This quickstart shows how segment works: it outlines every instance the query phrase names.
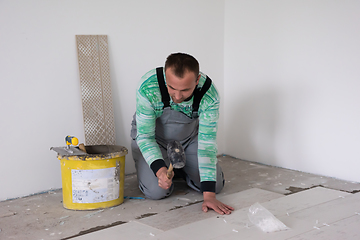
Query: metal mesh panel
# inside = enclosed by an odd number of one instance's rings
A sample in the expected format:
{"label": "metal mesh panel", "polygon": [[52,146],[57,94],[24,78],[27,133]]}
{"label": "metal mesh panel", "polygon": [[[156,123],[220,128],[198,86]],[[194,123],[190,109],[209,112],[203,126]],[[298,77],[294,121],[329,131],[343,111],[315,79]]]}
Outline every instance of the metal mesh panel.
{"label": "metal mesh panel", "polygon": [[78,56],[80,77],[80,81],[82,96],[83,115],[85,132],[85,141],[86,145],[116,145],[114,117],[111,92],[110,73],[108,51],[107,35],[77,35],[76,39],[78,51]]}

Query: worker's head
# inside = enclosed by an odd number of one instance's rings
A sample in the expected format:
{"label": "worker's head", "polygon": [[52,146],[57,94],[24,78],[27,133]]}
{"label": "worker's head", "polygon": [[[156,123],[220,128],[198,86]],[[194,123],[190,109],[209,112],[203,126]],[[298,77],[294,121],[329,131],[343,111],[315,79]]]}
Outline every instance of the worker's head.
{"label": "worker's head", "polygon": [[199,63],[195,58],[190,55],[183,53],[176,53],[169,55],[165,63],[165,71],[167,87],[170,96],[175,103],[180,103],[190,98],[199,82],[200,77],[199,72]]}

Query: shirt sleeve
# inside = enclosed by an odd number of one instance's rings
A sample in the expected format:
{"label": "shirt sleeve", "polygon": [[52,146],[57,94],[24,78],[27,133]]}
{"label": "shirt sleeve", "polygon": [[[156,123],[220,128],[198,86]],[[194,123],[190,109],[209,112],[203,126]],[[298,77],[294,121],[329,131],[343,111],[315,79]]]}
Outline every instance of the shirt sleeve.
{"label": "shirt sleeve", "polygon": [[217,147],[216,136],[217,138],[217,127],[219,116],[219,109],[220,101],[218,93],[214,85],[212,85],[204,96],[200,104],[199,126],[198,143],[198,154],[199,168],[201,184],[202,191],[208,191],[215,192],[216,181]]}
{"label": "shirt sleeve", "polygon": [[[165,165],[160,149],[155,139],[156,114],[153,106],[146,94],[146,89],[141,90],[141,86],[137,89],[136,98],[136,116],[137,132],[136,141],[143,156],[145,160],[149,166],[157,160],[159,160],[163,162],[159,165],[158,161],[157,162],[156,166],[160,167]],[[155,172],[153,168],[154,174]]]}

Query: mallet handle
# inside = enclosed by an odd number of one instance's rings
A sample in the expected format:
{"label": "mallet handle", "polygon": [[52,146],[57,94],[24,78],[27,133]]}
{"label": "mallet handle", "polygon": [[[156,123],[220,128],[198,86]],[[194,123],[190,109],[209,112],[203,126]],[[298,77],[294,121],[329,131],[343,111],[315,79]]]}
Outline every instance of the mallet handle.
{"label": "mallet handle", "polygon": [[169,167],[167,171],[167,176],[170,180],[172,174],[173,168],[172,164],[170,163]]}

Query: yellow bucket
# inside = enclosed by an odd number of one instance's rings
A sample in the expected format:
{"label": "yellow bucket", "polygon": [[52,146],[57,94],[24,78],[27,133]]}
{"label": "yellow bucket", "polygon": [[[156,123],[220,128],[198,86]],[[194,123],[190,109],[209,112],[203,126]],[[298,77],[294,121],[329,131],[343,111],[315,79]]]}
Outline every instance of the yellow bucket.
{"label": "yellow bucket", "polygon": [[75,210],[88,210],[112,207],[123,203],[124,197],[125,156],[128,152],[125,147],[113,145],[96,145],[92,146],[85,146],[87,155],[67,155],[57,154],[61,164],[63,203],[64,208]]}

